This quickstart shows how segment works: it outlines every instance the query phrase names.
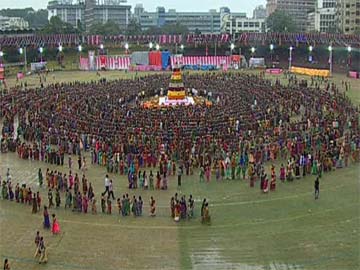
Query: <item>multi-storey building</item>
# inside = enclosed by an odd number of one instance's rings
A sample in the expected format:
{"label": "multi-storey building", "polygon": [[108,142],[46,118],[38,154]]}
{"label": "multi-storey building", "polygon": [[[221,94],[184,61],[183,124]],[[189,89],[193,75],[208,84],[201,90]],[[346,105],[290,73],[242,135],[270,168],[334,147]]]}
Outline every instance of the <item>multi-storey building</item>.
{"label": "multi-storey building", "polygon": [[267,4],[266,6],[267,12],[267,16],[271,15],[275,10],[283,11],[287,14],[292,17],[299,31],[306,31],[307,27],[307,23],[308,13],[315,10],[317,0],[267,0]]}
{"label": "multi-storey building", "polygon": [[58,16],[62,21],[70,23],[75,27],[77,27],[79,22],[84,23],[86,30],[88,31],[94,23],[105,23],[108,21],[112,21],[119,25],[121,28],[125,29],[129,22],[131,15],[131,6],[127,5],[121,5],[127,0],[77,0],[76,2],[72,0],[57,0],[48,2],[49,19],[53,16]]}
{"label": "multi-storey building", "polygon": [[345,34],[360,34],[360,0],[337,0],[336,5],[336,17],[337,23],[339,30]]}
{"label": "multi-storey building", "polygon": [[323,0],[323,1],[318,3],[318,4],[313,12],[308,13],[308,17],[307,30],[308,32],[312,32],[331,33],[338,32],[338,28],[336,24],[336,0]]}
{"label": "multi-storey building", "polygon": [[265,19],[263,18],[259,19],[242,17],[230,17],[226,23],[225,32],[231,34],[239,33],[244,32],[255,32],[259,33],[261,32],[265,32],[266,27],[265,26]]}
{"label": "multi-storey building", "polygon": [[319,7],[324,8],[335,8],[336,6],[336,1],[338,0],[322,0],[322,4],[321,2],[317,3],[319,4]]}
{"label": "multi-storey building", "polygon": [[[222,32],[224,22],[226,22],[222,19],[230,13],[230,9],[226,7],[222,7],[219,11],[213,9],[206,12],[178,12],[174,9],[169,9],[167,12],[164,7],[157,7],[156,12],[148,12],[144,10],[143,6],[138,4],[134,10],[134,18],[141,24],[142,30],[146,30],[152,27],[160,27],[166,24],[170,24],[179,23],[187,27],[190,32],[213,33],[218,33]],[[241,16],[246,16],[246,13],[237,13],[234,15]]]}

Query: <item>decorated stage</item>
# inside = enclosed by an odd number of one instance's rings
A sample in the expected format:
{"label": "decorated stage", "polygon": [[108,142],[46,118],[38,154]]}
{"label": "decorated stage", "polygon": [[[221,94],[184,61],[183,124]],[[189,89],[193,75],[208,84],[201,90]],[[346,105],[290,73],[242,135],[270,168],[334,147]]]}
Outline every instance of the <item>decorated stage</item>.
{"label": "decorated stage", "polygon": [[163,108],[177,106],[189,106],[194,105],[211,106],[212,102],[205,98],[200,96],[194,95],[196,96],[189,95],[185,89],[180,68],[178,67],[173,69],[173,73],[170,80],[168,91],[166,96],[156,96],[151,98],[146,101],[142,102],[142,107],[148,109],[159,108]]}

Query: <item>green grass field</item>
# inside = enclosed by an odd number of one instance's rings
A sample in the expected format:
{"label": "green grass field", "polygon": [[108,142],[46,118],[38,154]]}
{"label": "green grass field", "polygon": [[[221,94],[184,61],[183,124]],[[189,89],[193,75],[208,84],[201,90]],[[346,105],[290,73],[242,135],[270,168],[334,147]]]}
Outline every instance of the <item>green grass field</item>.
{"label": "green grass field", "polygon": [[[169,180],[169,191],[130,191],[126,188],[127,178],[117,175],[110,175],[114,181],[115,197],[127,192],[131,195],[142,195],[145,205],[144,216],[139,218],[129,217],[123,218],[116,214],[116,207],[113,203],[113,215],[104,215],[78,214],[62,208],[51,210],[50,213],[56,213],[62,230],[61,235],[55,236],[42,229],[42,213],[31,214],[31,207],[0,199],[0,254],[2,259],[9,258],[12,269],[85,269],[89,270],[146,269],[228,269],[251,270],[264,269],[279,270],[288,269],[355,270],[360,268],[359,169],[358,163],[347,168],[341,169],[323,175],[320,186],[320,199],[315,202],[313,192],[314,176],[309,176],[290,183],[277,181],[277,191],[266,194],[260,193],[259,181],[254,188],[250,188],[248,181],[241,180],[217,182],[214,177],[210,183],[199,183],[198,175],[183,177],[182,189],[177,189],[174,176]],[[0,175],[4,180],[7,167],[11,168],[13,182],[26,182],[35,191],[39,189],[37,182],[37,170],[41,167],[44,173],[47,167],[68,173],[68,169],[53,166],[45,163],[18,159],[15,154],[0,154]],[[175,192],[189,196],[190,192],[195,198],[196,219],[176,223],[170,218],[169,201]],[[36,230],[40,230],[48,246],[48,265],[39,265],[33,257],[35,250],[34,239]],[[100,212],[99,195],[103,190],[103,180],[106,172],[104,167],[90,166],[86,174],[93,185],[98,199],[98,212]],[[79,72],[73,73],[55,73],[56,80],[66,81],[75,80],[93,80],[97,74]],[[202,225],[199,220],[201,201],[205,196],[210,202],[211,225]],[[157,217],[148,217],[148,199],[153,195],[157,202]],[[348,93],[359,105],[359,85],[352,84],[352,90]],[[133,75],[117,72],[108,72],[100,74],[110,79]],[[46,188],[40,188],[43,201],[47,203]],[[334,78],[341,82],[341,76]],[[34,85],[38,79],[33,79]]]}
{"label": "green grass field", "polygon": [[[261,193],[258,182],[255,188],[250,188],[248,182],[243,180],[205,183],[199,183],[197,176],[185,177],[181,190],[176,189],[175,178],[171,178],[169,191],[127,191],[125,177],[111,175],[115,182],[115,196],[128,192],[132,195],[142,195],[145,202],[145,215],[140,218],[102,215],[75,214],[62,208],[49,211],[57,214],[62,230],[61,236],[53,236],[43,230],[41,225],[42,219],[41,214],[31,215],[31,207],[5,201],[0,201],[1,213],[0,225],[2,238],[0,248],[2,258],[9,257],[15,269],[41,269],[32,257],[34,252],[33,238],[36,230],[40,229],[49,246],[49,262],[44,268],[49,269],[120,269],[220,269],[359,269],[359,194],[358,167],[353,164],[350,168],[338,170],[324,175],[321,181],[320,199],[315,201],[313,195],[313,185],[314,177],[310,176],[290,183],[278,183],[277,190],[268,194]],[[18,160],[14,154],[0,155],[1,176],[5,176],[7,166],[11,168],[14,181],[26,182],[37,191],[37,167],[45,169],[47,164]],[[189,221],[182,221],[178,224],[174,223],[169,216],[169,199],[176,192],[188,195],[192,193],[196,200],[196,219]],[[91,167],[87,175],[94,186],[97,195],[102,191],[105,172],[103,167]],[[212,222],[210,226],[201,224],[199,218],[200,201],[205,197],[209,199]],[[158,205],[157,217],[151,218],[147,216],[148,208],[147,202],[150,196],[155,196]],[[46,199],[46,189],[40,189],[45,203]]]}

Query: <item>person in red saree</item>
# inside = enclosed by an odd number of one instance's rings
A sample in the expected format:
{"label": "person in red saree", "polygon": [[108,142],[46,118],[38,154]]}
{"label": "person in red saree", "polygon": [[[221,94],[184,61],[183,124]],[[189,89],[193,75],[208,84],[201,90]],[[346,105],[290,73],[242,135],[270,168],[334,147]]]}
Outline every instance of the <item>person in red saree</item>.
{"label": "person in red saree", "polygon": [[51,216],[53,217],[52,232],[54,234],[59,234],[60,232],[60,226],[56,218],[56,215],[54,214]]}

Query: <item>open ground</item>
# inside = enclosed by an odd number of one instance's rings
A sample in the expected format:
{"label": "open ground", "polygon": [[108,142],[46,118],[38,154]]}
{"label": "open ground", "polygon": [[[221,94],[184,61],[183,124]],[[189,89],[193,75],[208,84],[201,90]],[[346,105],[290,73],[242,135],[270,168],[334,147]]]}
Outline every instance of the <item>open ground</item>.
{"label": "open ground", "polygon": [[[129,191],[126,186],[128,180],[123,176],[112,174],[116,198],[127,192],[131,195],[141,195],[145,203],[145,213],[143,217],[119,217],[114,206],[113,215],[104,215],[78,214],[62,208],[51,209],[49,213],[56,213],[62,230],[61,235],[55,236],[42,229],[42,213],[31,214],[31,207],[7,201],[0,200],[0,252],[2,259],[9,258],[13,269],[87,269],[91,270],[114,269],[307,269],[329,269],[354,270],[360,267],[360,234],[359,167],[352,163],[349,168],[340,169],[322,176],[320,188],[320,199],[315,202],[313,192],[314,177],[310,176],[288,183],[278,183],[276,191],[266,194],[260,193],[259,184],[250,189],[248,181],[240,180],[216,182],[214,176],[210,183],[199,183],[197,171],[193,176],[184,176],[182,188],[177,189],[175,177],[170,178],[169,191]],[[47,167],[68,173],[66,166],[58,167],[41,162],[21,160],[14,153],[0,154],[0,174],[4,179],[7,168],[11,168],[12,182],[27,183],[35,191],[39,189],[37,178],[38,167],[45,172]],[[175,224],[170,217],[169,201],[175,192],[188,195],[192,194],[195,198],[196,218]],[[40,230],[47,244],[49,261],[47,265],[39,265],[33,257],[35,250],[34,239],[36,230]],[[90,166],[86,174],[94,186],[96,197],[103,191],[103,181],[106,171],[104,167]],[[95,80],[100,77],[94,73],[74,72],[55,73],[55,81]],[[211,226],[201,224],[199,220],[201,201],[205,197],[210,201]],[[351,81],[351,90],[347,92],[355,104],[360,104],[360,85],[355,81]],[[157,216],[153,218],[148,217],[148,199],[153,195],[157,202]],[[116,72],[101,72],[100,76],[109,79],[123,78],[134,75],[130,73]],[[342,80],[349,80],[341,75],[335,75],[333,80],[340,86]],[[29,85],[35,86],[39,79],[35,76],[27,79]],[[47,189],[40,188],[43,202],[47,202]],[[9,79],[8,84],[15,84],[15,80]],[[51,74],[47,83],[51,83],[53,79]]]}

